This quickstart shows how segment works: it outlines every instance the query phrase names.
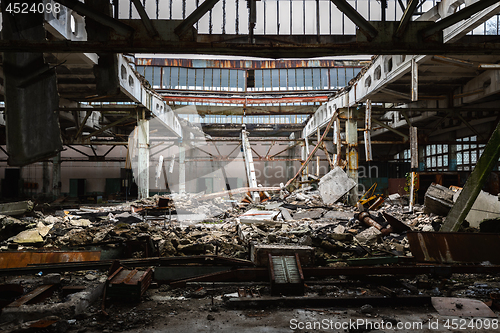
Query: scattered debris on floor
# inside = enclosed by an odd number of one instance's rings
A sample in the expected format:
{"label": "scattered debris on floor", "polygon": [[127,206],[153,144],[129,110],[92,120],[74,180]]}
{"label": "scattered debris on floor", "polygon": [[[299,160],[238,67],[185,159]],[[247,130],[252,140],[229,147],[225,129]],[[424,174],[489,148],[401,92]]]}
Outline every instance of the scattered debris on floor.
{"label": "scattered debris on floor", "polygon": [[[291,191],[272,191],[265,202],[254,203],[242,201],[245,193],[233,193],[241,200],[228,200],[222,196],[187,194],[155,197],[113,205],[55,209],[45,206],[43,213],[35,208],[17,216],[0,215],[0,272],[3,276],[0,322],[6,322],[9,329],[23,330],[32,327],[56,325],[60,331],[76,331],[75,322],[92,330],[120,330],[136,328],[154,319],[145,312],[123,312],[124,304],[181,302],[187,299],[210,300],[214,304],[236,307],[254,306],[246,300],[265,306],[284,303],[272,296],[291,295],[307,296],[307,307],[321,306],[332,297],[361,308],[360,313],[367,316],[374,313],[373,304],[432,304],[438,308],[450,300],[446,297],[467,297],[490,302],[493,310],[498,304],[500,263],[495,256],[498,250],[488,252],[488,246],[499,244],[497,234],[480,234],[478,228],[466,227],[462,233],[438,233],[454,195],[453,190],[432,184],[425,196],[425,206],[414,205],[412,213],[408,212],[406,198],[393,194],[386,198],[368,193],[358,207],[347,205],[343,199],[352,186],[345,178],[342,169],[336,169],[319,181],[319,187],[311,185]],[[499,231],[497,220],[490,220],[481,225],[481,230]],[[369,297],[371,304],[361,304],[352,297]],[[483,281],[478,285],[473,276],[480,273]],[[57,317],[48,317],[45,310],[50,308]],[[116,321],[110,329],[106,325],[112,316]],[[391,274],[384,281],[378,274]],[[18,315],[21,308],[29,315]],[[466,251],[466,247],[474,247],[477,251]],[[101,306],[95,304],[100,298]]]}

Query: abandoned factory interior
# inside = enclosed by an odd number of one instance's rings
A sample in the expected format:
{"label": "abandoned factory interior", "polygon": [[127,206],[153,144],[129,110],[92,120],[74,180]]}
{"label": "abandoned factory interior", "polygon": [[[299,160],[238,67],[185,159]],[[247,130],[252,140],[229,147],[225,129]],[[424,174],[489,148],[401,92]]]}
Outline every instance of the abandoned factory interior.
{"label": "abandoned factory interior", "polygon": [[114,333],[118,332],[500,332],[500,1],[494,0],[0,0],[0,332]]}

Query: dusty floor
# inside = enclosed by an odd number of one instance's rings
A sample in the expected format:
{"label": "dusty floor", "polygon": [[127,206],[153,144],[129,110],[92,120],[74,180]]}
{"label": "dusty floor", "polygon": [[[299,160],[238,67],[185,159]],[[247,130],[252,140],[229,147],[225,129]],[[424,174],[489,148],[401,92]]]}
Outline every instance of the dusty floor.
{"label": "dusty floor", "polygon": [[[446,323],[452,324],[451,320],[461,318],[440,316],[432,307],[384,308],[377,308],[370,314],[361,313],[360,309],[335,308],[319,309],[276,309],[254,310],[230,310],[220,307],[221,301],[216,301],[212,307],[210,299],[184,301],[180,300],[172,300],[167,302],[145,301],[133,308],[117,305],[110,309],[109,317],[95,315],[83,320],[79,320],[69,327],[69,332],[86,332],[90,333],[105,332],[292,332],[310,332],[314,331],[337,332],[369,332],[372,324],[373,331],[386,332],[439,332],[462,331],[445,328]],[[482,321],[483,325],[487,322],[493,325],[498,324],[498,319],[488,318],[476,319],[462,319],[467,325],[463,331],[472,332],[496,332],[500,331],[497,325],[495,329],[471,329],[469,325],[479,325],[477,321]]]}

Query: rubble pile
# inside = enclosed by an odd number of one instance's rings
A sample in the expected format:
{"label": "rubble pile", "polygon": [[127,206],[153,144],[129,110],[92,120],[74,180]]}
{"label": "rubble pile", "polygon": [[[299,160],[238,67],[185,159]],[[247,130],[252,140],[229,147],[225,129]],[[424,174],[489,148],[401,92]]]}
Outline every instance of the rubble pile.
{"label": "rubble pile", "polygon": [[[38,212],[19,219],[7,216],[0,216],[1,244],[1,250],[45,248],[50,249],[76,248],[94,245],[110,248],[118,247],[125,243],[137,241],[150,242],[152,252],[159,256],[177,256],[201,254],[215,254],[244,259],[249,259],[248,248],[250,244],[280,244],[313,246],[316,250],[316,264],[328,265],[343,259],[368,256],[384,253],[399,256],[411,256],[405,232],[394,232],[384,233],[357,220],[359,216],[358,209],[340,202],[328,205],[324,204],[319,191],[310,186],[285,195],[276,196],[263,203],[243,206],[235,206],[219,197],[208,201],[198,201],[197,195],[185,194],[162,197],[156,196],[116,206],[89,207],[55,212],[55,214],[46,216]],[[438,231],[444,217],[431,213],[426,215],[422,206],[416,205],[412,214],[405,213],[399,201],[387,201],[376,211],[368,212],[369,216],[382,226],[388,226],[381,212],[388,213],[415,231]],[[201,221],[181,223],[176,219],[176,214],[201,214],[206,217]],[[142,249],[133,253],[136,258],[145,255]],[[160,211],[158,205],[164,205]]]}

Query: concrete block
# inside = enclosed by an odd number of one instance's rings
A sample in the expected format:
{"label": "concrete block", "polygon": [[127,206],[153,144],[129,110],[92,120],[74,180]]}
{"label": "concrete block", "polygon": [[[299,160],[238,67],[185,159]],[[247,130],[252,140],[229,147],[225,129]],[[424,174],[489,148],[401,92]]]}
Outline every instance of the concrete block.
{"label": "concrete block", "polygon": [[14,202],[2,204],[0,204],[0,214],[5,215],[20,215],[32,210],[33,208],[33,202],[29,201],[22,201],[20,202]]}
{"label": "concrete block", "polygon": [[299,259],[302,266],[308,266],[314,264],[314,248],[309,246],[282,245],[256,244],[251,244],[250,249],[250,259],[255,265],[260,266],[268,266],[268,254],[272,254],[274,256],[293,256],[296,252],[299,256]]}
{"label": "concrete block", "polygon": [[61,275],[57,273],[52,273],[44,276],[43,277],[42,282],[44,285],[48,285],[59,284],[61,281]]}
{"label": "concrete block", "polygon": [[244,214],[240,215],[239,220],[240,218],[240,223],[249,224],[257,223],[270,224],[281,223],[275,220],[280,211],[268,211],[253,209],[251,209]]}
{"label": "concrete block", "polygon": [[370,244],[375,242],[381,234],[380,230],[379,230],[373,226],[363,231],[354,237],[362,244]]}
{"label": "concrete block", "polygon": [[357,185],[355,181],[347,176],[347,175],[341,168],[337,166],[327,174],[321,178],[319,184],[319,188],[320,194],[322,199],[325,204],[333,204]]}
{"label": "concrete block", "polygon": [[431,184],[427,190],[425,194],[424,201],[424,213],[428,214],[433,213],[437,215],[446,216],[449,212],[453,204],[453,198],[454,192],[451,190],[438,184]]}
{"label": "concrete block", "polygon": [[[470,224],[471,227],[479,228],[481,221],[488,219],[492,219],[500,217],[500,201],[498,200],[498,196],[492,195],[484,191],[480,191],[478,196],[471,209],[466,217],[466,221]],[[455,192],[453,196],[453,202],[456,202],[461,191],[461,190]]]}

